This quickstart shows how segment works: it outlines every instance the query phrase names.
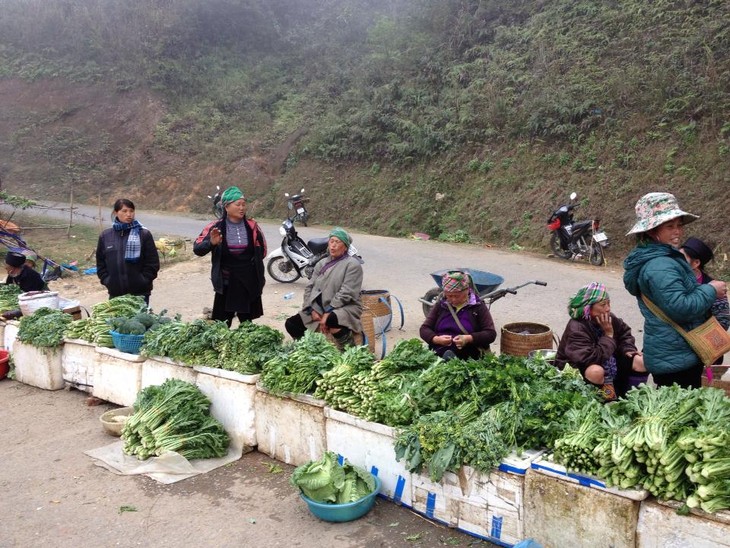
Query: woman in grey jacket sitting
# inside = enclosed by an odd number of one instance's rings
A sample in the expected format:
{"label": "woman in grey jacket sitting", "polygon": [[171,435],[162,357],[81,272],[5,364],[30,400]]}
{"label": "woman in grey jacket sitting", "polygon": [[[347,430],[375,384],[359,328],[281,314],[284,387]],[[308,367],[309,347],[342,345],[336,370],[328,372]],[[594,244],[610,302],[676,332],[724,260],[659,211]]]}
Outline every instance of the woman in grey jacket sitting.
{"label": "woman in grey jacket sitting", "polygon": [[363,278],[363,271],[359,260],[349,255],[348,250],[352,240],[348,233],[339,226],[330,231],[328,245],[329,257],[320,261],[315,267],[312,277],[305,289],[302,310],[285,321],[285,329],[295,339],[301,338],[307,329],[333,335],[337,347],[341,349],[354,343],[354,335],[362,332],[361,317],[363,309],[360,296]]}

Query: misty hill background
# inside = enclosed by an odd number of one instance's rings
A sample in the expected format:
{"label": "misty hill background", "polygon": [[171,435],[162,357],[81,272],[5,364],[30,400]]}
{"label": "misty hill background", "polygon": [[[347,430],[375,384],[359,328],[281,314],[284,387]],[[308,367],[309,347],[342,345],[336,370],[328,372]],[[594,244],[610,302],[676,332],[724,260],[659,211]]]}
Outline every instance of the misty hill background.
{"label": "misty hill background", "polygon": [[117,196],[131,197],[142,209],[205,211],[215,185],[239,184],[251,199],[255,215],[278,219],[285,213],[283,194],[306,186],[314,222],[343,225],[392,236],[421,231],[446,240],[545,248],[548,238],[544,220],[574,189],[581,199],[580,217],[599,216],[613,240],[616,261],[632,242],[622,236],[632,224],[635,199],[649,191],[673,191],[683,207],[703,217],[688,230],[727,249],[730,236],[727,214],[730,198],[730,3],[725,0],[670,1],[606,0],[367,0],[4,0],[0,20],[0,173],[3,189],[29,197],[67,200],[73,187],[76,200],[110,205]]}

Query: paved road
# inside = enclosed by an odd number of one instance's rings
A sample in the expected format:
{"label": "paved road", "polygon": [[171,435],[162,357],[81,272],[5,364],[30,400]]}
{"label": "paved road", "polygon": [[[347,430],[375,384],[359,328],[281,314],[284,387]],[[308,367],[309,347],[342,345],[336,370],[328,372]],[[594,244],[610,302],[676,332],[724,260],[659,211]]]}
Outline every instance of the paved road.
{"label": "paved road", "polygon": [[[607,267],[596,267],[583,263],[573,263],[533,253],[519,252],[467,245],[378,236],[353,233],[354,242],[365,259],[365,289],[388,289],[403,305],[408,336],[417,336],[417,329],[423,318],[419,298],[435,285],[428,273],[447,268],[467,267],[497,273],[505,279],[503,286],[514,286],[532,280],[547,281],[547,287],[529,285],[519,290],[517,295],[510,295],[492,305],[492,313],[498,329],[506,323],[519,322],[534,322],[548,325],[560,336],[568,319],[566,308],[569,297],[580,287],[592,281],[601,281],[607,284],[612,301],[613,311],[631,325],[637,341],[641,345],[643,321],[634,299],[623,289],[621,264],[622,258],[609,256]],[[204,217],[137,210],[137,218],[158,237],[174,235],[194,239],[209,218]],[[99,207],[78,205],[75,212],[77,221],[98,225]],[[279,246],[278,222],[264,220],[261,224],[271,249]],[[327,227],[300,227],[300,233],[305,239],[327,235]],[[68,211],[46,210],[45,215],[68,219]],[[285,286],[271,280],[266,289],[275,288],[282,293]],[[110,209],[102,211],[105,227],[110,225]],[[301,280],[289,286],[294,290],[303,288],[305,282]],[[396,325],[400,321],[396,314]]]}

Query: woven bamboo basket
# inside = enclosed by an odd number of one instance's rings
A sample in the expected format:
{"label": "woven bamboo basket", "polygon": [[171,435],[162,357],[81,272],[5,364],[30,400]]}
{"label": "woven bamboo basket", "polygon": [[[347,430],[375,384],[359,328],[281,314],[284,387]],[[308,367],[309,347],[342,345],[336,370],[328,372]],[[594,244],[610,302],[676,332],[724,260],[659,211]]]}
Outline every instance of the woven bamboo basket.
{"label": "woven bamboo basket", "polygon": [[534,350],[551,349],[553,346],[554,336],[549,326],[537,323],[519,322],[504,325],[501,330],[500,347],[500,353],[516,356],[528,356],[530,352]]}
{"label": "woven bamboo basket", "polygon": [[363,333],[367,338],[368,346],[371,352],[375,354],[375,337],[376,339],[373,315],[368,309],[364,309],[361,318],[362,327]]}
{"label": "woven bamboo basket", "polygon": [[364,310],[368,311],[372,316],[375,333],[379,335],[390,330],[393,317],[390,293],[386,290],[363,290],[360,295]]}

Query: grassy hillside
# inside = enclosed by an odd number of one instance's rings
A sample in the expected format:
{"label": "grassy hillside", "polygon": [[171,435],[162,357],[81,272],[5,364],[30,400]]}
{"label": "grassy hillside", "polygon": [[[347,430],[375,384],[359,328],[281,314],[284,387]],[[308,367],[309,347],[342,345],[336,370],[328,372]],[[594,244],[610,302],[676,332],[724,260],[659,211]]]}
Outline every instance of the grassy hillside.
{"label": "grassy hillside", "polygon": [[253,199],[256,213],[276,218],[284,213],[282,193],[306,186],[315,222],[340,224],[395,236],[421,231],[442,239],[545,249],[548,237],[543,221],[573,189],[581,196],[581,216],[600,216],[613,242],[616,262],[631,242],[623,236],[632,223],[634,202],[646,191],[671,191],[685,208],[703,216],[690,231],[717,244],[722,254],[730,243],[730,227],[727,223],[730,153],[730,3],[718,0],[687,1],[463,0],[206,0],[80,1],[5,0],[0,32],[0,168],[3,188],[34,197],[67,197],[72,187],[77,199],[108,202],[124,194],[148,207],[200,210],[215,185],[241,184]]}

